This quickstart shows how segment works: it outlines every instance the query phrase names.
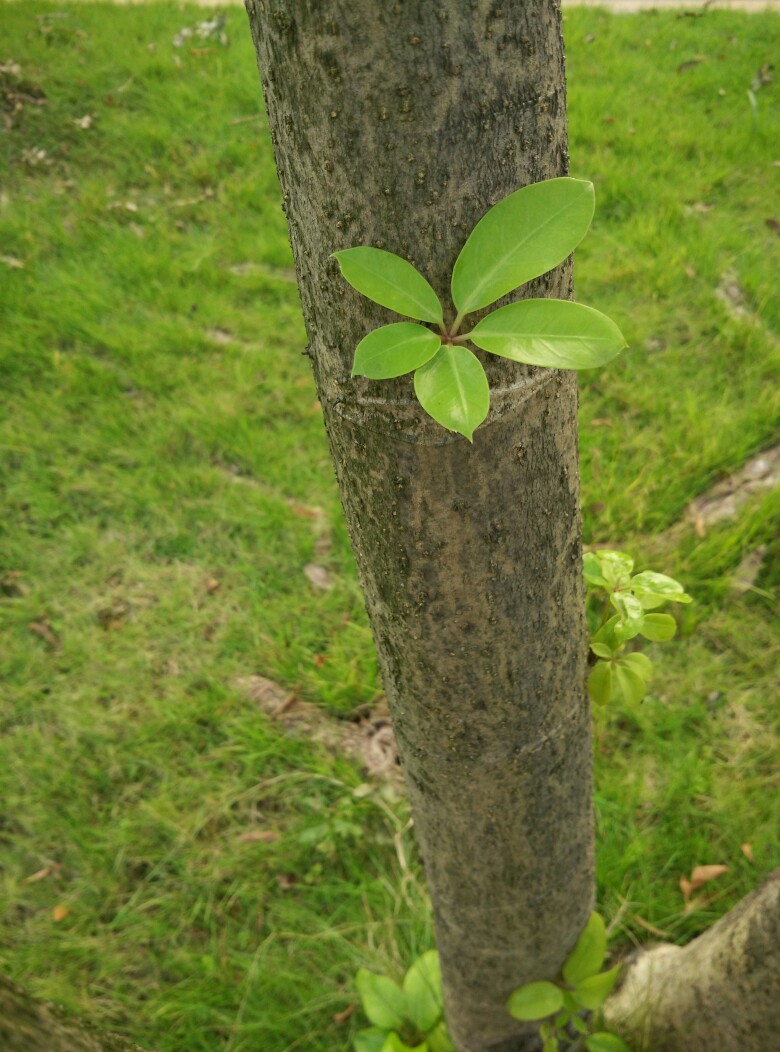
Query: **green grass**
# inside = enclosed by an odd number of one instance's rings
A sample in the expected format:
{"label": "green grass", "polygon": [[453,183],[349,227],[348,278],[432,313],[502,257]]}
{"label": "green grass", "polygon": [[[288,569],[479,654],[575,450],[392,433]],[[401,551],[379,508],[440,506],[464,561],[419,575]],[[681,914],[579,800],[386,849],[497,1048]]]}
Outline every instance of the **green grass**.
{"label": "green grass", "polygon": [[[0,966],[32,989],[158,1050],[346,1051],[356,1022],[331,1018],[354,1000],[353,977],[359,965],[398,971],[432,942],[430,915],[402,802],[353,796],[362,776],[352,764],[271,724],[235,683],[241,675],[267,675],[337,717],[377,697],[381,690],[314,391],[252,48],[241,9],[226,11],[228,42],[173,48],[174,33],[204,17],[201,9],[16,4],[3,8],[4,52],[23,72],[0,74],[2,89],[26,96],[3,137],[0,167],[0,371],[5,399],[0,429],[2,625],[0,720]],[[777,439],[778,238],[770,226],[780,126],[777,83],[761,87],[756,124],[745,94],[757,70],[771,60],[778,18],[711,12],[699,19],[571,11],[566,16],[573,174],[595,178],[597,222],[578,254],[578,294],[619,321],[633,345],[616,366],[587,376],[582,385],[583,501],[588,541],[618,545],[641,559],[696,495]],[[616,946],[647,937],[643,920],[682,941],[702,930],[778,863],[776,663],[777,494],[767,494],[702,538],[683,532],[664,565],[695,597],[675,644],[653,648],[659,676],[645,705],[596,716],[601,909],[617,921]],[[711,904],[685,916],[677,878],[706,861],[730,864]],[[741,596],[727,583],[745,555],[762,545],[768,551],[754,590]],[[736,276],[745,313],[736,318],[716,293],[726,271]],[[310,561],[324,565],[335,580],[330,592],[313,591],[302,570]],[[253,829],[279,834],[269,842],[241,840]],[[53,861],[61,868],[43,880],[25,881]]]}

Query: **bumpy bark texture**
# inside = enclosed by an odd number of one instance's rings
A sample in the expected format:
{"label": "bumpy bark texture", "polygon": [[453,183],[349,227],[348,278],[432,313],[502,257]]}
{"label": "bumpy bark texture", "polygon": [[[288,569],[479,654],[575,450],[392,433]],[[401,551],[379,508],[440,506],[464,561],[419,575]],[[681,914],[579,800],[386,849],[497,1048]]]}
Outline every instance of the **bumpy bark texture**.
{"label": "bumpy bark texture", "polygon": [[[509,993],[523,982],[555,975],[587,919],[593,896],[590,728],[584,688],[584,638],[574,376],[483,356],[491,386],[492,413],[471,444],[433,424],[413,398],[411,378],[375,383],[349,378],[354,348],[370,328],[397,319],[348,288],[330,255],[345,246],[374,245],[404,255],[425,274],[448,305],[451,268],[469,232],[488,207],[519,186],[567,172],[564,71],[558,0],[441,0],[247,0],[289,227],[317,386],[392,715],[435,913],[449,1024],[459,1052],[514,1052],[535,1047],[535,1028],[512,1020],[504,1008]],[[522,290],[524,295],[569,296],[572,270],[567,264]]]}
{"label": "bumpy bark texture", "polygon": [[4,1052],[144,1052],[138,1046],[118,1036],[99,1032],[68,1018],[61,1009],[34,1001],[19,987],[4,976],[0,976],[0,1049]]}
{"label": "bumpy bark texture", "polygon": [[605,1007],[605,1019],[610,1028],[624,1037],[637,1052],[764,1052],[780,1047],[780,868],[755,891],[699,938],[682,948],[664,944],[640,955],[629,967],[624,982]]}

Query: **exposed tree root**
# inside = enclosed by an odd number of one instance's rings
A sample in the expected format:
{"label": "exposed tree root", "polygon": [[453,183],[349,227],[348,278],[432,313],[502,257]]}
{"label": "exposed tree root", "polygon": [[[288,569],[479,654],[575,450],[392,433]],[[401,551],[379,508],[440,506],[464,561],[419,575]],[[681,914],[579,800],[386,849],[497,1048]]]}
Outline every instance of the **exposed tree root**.
{"label": "exposed tree root", "polygon": [[63,1010],[52,1005],[36,1002],[12,981],[0,975],[0,1049],[4,1052],[144,1052],[139,1047],[126,1039],[113,1034],[107,1034],[69,1018]]}
{"label": "exposed tree root", "polygon": [[624,981],[605,1006],[605,1018],[608,1028],[619,1034],[638,1052],[766,1052],[777,1047],[780,1036],[780,869],[776,870],[752,893],[702,935],[683,948],[663,944],[640,954],[629,964]]}

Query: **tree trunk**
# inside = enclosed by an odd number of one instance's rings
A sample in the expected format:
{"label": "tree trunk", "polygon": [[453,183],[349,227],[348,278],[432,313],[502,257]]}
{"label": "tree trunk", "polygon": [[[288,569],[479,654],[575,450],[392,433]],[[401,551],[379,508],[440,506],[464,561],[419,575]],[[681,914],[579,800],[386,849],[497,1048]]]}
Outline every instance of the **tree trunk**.
{"label": "tree trunk", "polygon": [[0,975],[0,1049],[4,1052],[143,1052],[138,1046],[117,1035],[102,1033],[71,1019],[59,1008],[34,1001],[22,989],[5,977]]}
{"label": "tree trunk", "polygon": [[780,1045],[780,868],[756,890],[701,936],[682,948],[665,944],[640,954],[627,970],[626,978],[605,1007],[605,1022],[638,1052],[768,1052]]}
{"label": "tree trunk", "polygon": [[[504,1008],[510,992],[524,982],[556,975],[585,922],[594,900],[590,725],[584,686],[585,653],[574,376],[484,357],[491,388],[492,412],[471,444],[434,424],[413,400],[411,378],[375,383],[349,378],[354,348],[370,328],[394,319],[346,286],[330,253],[360,244],[387,248],[414,262],[448,304],[450,271],[468,233],[491,204],[523,185],[567,172],[564,69],[558,0],[461,0],[448,4],[419,0],[247,0],[288,222],[317,386],[392,716],[433,904],[450,1030],[460,1052],[512,1052],[536,1046],[535,1027],[513,1021]],[[571,272],[568,263],[524,288],[524,295],[570,296]]]}

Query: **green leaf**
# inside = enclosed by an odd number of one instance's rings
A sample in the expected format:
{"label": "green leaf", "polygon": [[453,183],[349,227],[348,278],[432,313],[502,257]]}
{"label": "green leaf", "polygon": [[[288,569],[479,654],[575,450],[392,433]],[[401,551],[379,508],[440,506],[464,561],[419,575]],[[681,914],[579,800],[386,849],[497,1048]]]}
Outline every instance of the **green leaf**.
{"label": "green leaf", "polygon": [[509,1013],[516,1019],[524,1021],[533,1021],[543,1019],[559,1011],[563,1006],[564,1002],[563,993],[560,988],[548,981],[529,983],[520,987],[511,994],[507,1005]]}
{"label": "green leaf", "polygon": [[608,583],[602,574],[600,561],[596,552],[586,552],[583,556],[583,564],[585,580],[589,584],[599,587],[608,587]]}
{"label": "green leaf", "polygon": [[564,991],[564,1005],[569,1014],[571,1015],[579,1011],[579,1006],[577,1003],[568,991]]}
{"label": "green leaf", "polygon": [[428,1047],[426,1042],[414,1046],[410,1046],[403,1042],[399,1035],[392,1031],[387,1037],[381,1049],[381,1052],[427,1052]]}
{"label": "green leaf", "polygon": [[360,341],[356,350],[352,375],[361,375],[371,379],[385,379],[399,376],[418,368],[433,357],[441,345],[441,338],[430,329],[411,322],[402,322],[376,328]]}
{"label": "green leaf", "polygon": [[453,300],[460,314],[464,315],[488,305],[533,278],[547,272],[565,259],[583,238],[593,217],[595,202],[593,186],[590,182],[567,178],[558,178],[529,185],[509,195],[489,210],[478,223],[467,240],[455,264],[452,277]]}
{"label": "green leaf", "polygon": [[651,661],[644,653],[638,652],[634,652],[625,655],[619,659],[618,664],[630,668],[640,676],[646,684],[651,681],[653,674],[653,665]]}
{"label": "green leaf", "polygon": [[573,991],[573,996],[582,1007],[592,1011],[599,1009],[603,1004],[612,990],[617,980],[620,970],[620,964],[607,971],[584,979],[576,985]]}
{"label": "green leaf", "polygon": [[471,332],[470,337],[474,344],[486,351],[520,362],[541,367],[576,370],[601,366],[616,356],[627,345],[624,337],[614,322],[602,313],[581,304],[559,299],[528,299],[499,308],[481,320]]}
{"label": "green leaf", "polygon": [[351,286],[371,300],[400,314],[420,320],[439,324],[443,323],[442,307],[436,294],[426,279],[406,260],[390,252],[366,246],[361,246],[340,251],[333,254],[338,261],[344,278]]}
{"label": "green leaf", "polygon": [[588,682],[588,692],[591,699],[595,704],[604,705],[608,703],[612,696],[613,690],[613,680],[611,663],[603,660],[597,661],[589,675]]}
{"label": "green leaf", "polygon": [[486,419],[489,409],[489,387],[483,367],[474,354],[466,348],[458,345],[443,346],[432,359],[416,371],[414,377],[415,392],[422,406],[436,421],[449,430],[459,433],[472,442],[473,430]]}
{"label": "green leaf", "polygon": [[605,1032],[599,1032],[591,1035],[587,1038],[585,1044],[588,1052],[630,1052],[629,1047],[619,1036]]}
{"label": "green leaf", "polygon": [[574,987],[583,980],[598,973],[603,963],[606,952],[607,939],[604,921],[598,913],[592,912],[575,945],[563,967],[563,977],[566,983]]}
{"label": "green leaf", "polygon": [[644,609],[652,609],[666,602],[673,601],[685,603],[692,603],[692,597],[685,593],[682,585],[671,577],[650,571],[645,571],[632,578],[630,585],[631,589],[640,601]]}
{"label": "green leaf", "polygon": [[615,656],[614,650],[606,644],[596,641],[595,641],[590,644],[591,651],[598,657],[608,660]]}
{"label": "green leaf", "polygon": [[657,642],[664,642],[673,638],[676,633],[677,626],[674,618],[670,614],[652,613],[646,613],[643,620],[643,625],[640,633],[649,640]]}
{"label": "green leaf", "polygon": [[628,621],[636,620],[640,620],[644,617],[644,612],[640,602],[630,591],[619,589],[611,593],[610,598],[612,604],[619,612],[621,619]]}
{"label": "green leaf", "polygon": [[610,618],[601,626],[593,637],[593,642],[603,643],[612,648],[616,652],[623,647],[623,642],[616,636],[616,629],[620,621],[619,615],[615,615]]}
{"label": "green leaf", "polygon": [[571,1018],[571,1024],[578,1034],[587,1035],[589,1032],[589,1028],[586,1022],[579,1016],[576,1015]]}
{"label": "green leaf", "polygon": [[353,1040],[355,1052],[381,1052],[388,1035],[388,1030],[373,1027],[361,1030],[356,1033]]}
{"label": "green leaf", "polygon": [[630,665],[626,663],[626,656],[613,663],[614,688],[624,699],[628,704],[639,704],[647,694],[647,681]]}
{"label": "green leaf", "polygon": [[614,591],[610,597],[612,605],[618,610],[620,618],[614,629],[616,637],[622,641],[633,638],[640,633],[643,625],[644,613],[641,603],[634,595],[626,591]]}
{"label": "green leaf", "polygon": [[559,1052],[560,1046],[557,1036],[553,1035],[545,1040],[542,1047],[542,1052]]}
{"label": "green leaf", "polygon": [[428,1034],[427,1039],[427,1043],[429,1052],[456,1052],[455,1047],[449,1035],[445,1022],[441,1021],[435,1029]]}
{"label": "green leaf", "polygon": [[406,999],[403,991],[398,985],[386,976],[376,974],[365,969],[359,969],[356,978],[356,986],[366,1015],[371,1023],[388,1030],[396,1030],[402,1027],[406,1014]]}
{"label": "green leaf", "polygon": [[438,952],[431,950],[420,956],[409,969],[403,981],[403,989],[406,997],[407,1013],[410,1020],[423,1032],[430,1030],[443,1014],[443,1005],[441,989],[441,975]]}
{"label": "green leaf", "polygon": [[445,1023],[442,1021],[435,1029],[428,1034],[427,1039],[427,1043],[429,1052],[456,1052],[455,1047],[450,1037]]}
{"label": "green leaf", "polygon": [[624,553],[619,551],[603,549],[593,553],[597,557],[603,576],[607,583],[609,588],[625,588],[629,587],[630,576],[634,565],[633,559]]}

